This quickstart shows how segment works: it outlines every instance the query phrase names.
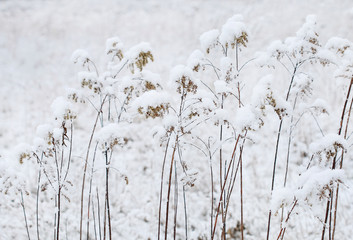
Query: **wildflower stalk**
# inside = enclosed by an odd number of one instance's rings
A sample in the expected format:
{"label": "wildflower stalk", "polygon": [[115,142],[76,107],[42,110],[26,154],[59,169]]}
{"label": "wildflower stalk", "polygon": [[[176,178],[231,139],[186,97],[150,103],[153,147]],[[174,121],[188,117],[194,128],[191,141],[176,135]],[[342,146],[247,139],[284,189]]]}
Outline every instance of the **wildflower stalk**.
{"label": "wildflower stalk", "polygon": [[[281,135],[283,121],[283,117],[280,121],[279,128],[277,134],[276,146],[275,151],[275,155],[273,165],[272,177],[271,186],[271,197],[274,188],[275,180],[276,168],[278,153],[279,147],[279,143]],[[296,73],[299,66],[298,62],[294,67],[294,68],[289,86],[287,91],[286,100],[287,101],[288,101],[291,90]],[[267,232],[267,236],[266,239],[269,240],[270,228],[271,222],[271,218],[272,212],[270,208],[268,216]]]}
{"label": "wildflower stalk", "polygon": [[[351,77],[351,79],[347,93],[341,116],[340,122],[340,126],[338,131],[338,135],[342,135],[343,124],[346,112],[346,110],[350,96],[351,90],[353,83],[353,77]],[[330,191],[330,195],[326,205],[325,218],[323,226],[322,234],[321,239],[324,240],[325,232],[328,219],[328,216],[332,214],[332,208],[333,196],[332,191]],[[334,229],[331,237],[331,233],[330,232],[329,238],[333,237],[334,238],[335,225],[336,219],[337,206],[336,205],[338,200],[338,196],[336,193],[336,200],[334,214]],[[334,156],[331,169],[336,169],[337,152],[336,150],[335,156]],[[342,165],[343,167],[343,154],[340,165],[340,169]],[[331,229],[331,221],[330,219],[329,225],[329,229]],[[351,108],[350,106],[349,115],[350,115]],[[346,127],[348,127],[348,120],[347,123]],[[338,190],[335,191],[338,193]],[[345,136],[346,138],[346,133]]]}
{"label": "wildflower stalk", "polygon": [[30,237],[28,225],[26,212],[25,208],[25,204],[24,203],[22,190],[20,190],[21,198],[21,204],[23,211],[25,222],[26,229],[27,233],[28,240],[30,240]]}
{"label": "wildflower stalk", "polygon": [[82,236],[83,232],[82,233],[83,214],[83,206],[84,194],[85,182],[87,167],[89,155],[90,150],[93,138],[96,128],[99,118],[102,112],[103,107],[106,99],[107,95],[106,95],[103,100],[100,107],[99,112],[98,110],[97,114],[91,134],[88,145],[86,153],[85,163],[84,167],[82,184],[81,197],[81,205],[80,224],[80,240],[82,240]]}

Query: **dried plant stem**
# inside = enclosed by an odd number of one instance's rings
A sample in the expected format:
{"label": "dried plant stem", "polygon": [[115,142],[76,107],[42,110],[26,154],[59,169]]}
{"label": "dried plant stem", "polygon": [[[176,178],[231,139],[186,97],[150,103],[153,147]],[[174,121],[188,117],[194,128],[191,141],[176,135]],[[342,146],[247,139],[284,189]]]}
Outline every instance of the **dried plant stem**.
{"label": "dried plant stem", "polygon": [[39,200],[40,186],[41,174],[41,170],[40,168],[38,175],[37,189],[36,198],[36,227],[37,235],[37,239],[40,240],[39,225]]}
{"label": "dried plant stem", "polygon": [[211,221],[210,226],[211,234],[210,236],[214,235],[213,234],[213,222],[214,206],[214,186],[213,175],[212,158],[211,152],[209,150],[209,160],[210,170],[211,186],[211,219],[210,219]]}
{"label": "dried plant stem", "polygon": [[98,211],[97,215],[98,213],[97,219],[98,217],[98,224],[99,234],[99,238],[100,240],[102,239],[101,232],[101,224],[100,209],[100,204],[98,190],[98,186],[96,189],[97,203]]}
{"label": "dried plant stem", "polygon": [[[272,177],[271,186],[271,197],[274,188],[276,171],[277,158],[278,156],[279,144],[281,133],[283,121],[283,117],[280,121],[277,137],[275,153],[273,165]],[[288,88],[286,97],[286,101],[288,101],[291,90],[294,80],[298,67],[299,66],[298,63],[294,66],[294,68],[290,83]],[[270,208],[269,212],[268,217],[267,235],[266,239],[269,240],[270,231],[271,219],[272,212]]]}
{"label": "dried plant stem", "polygon": [[160,236],[161,220],[161,212],[162,206],[163,188],[164,175],[165,165],[166,159],[169,145],[170,139],[170,134],[169,134],[166,146],[164,153],[164,155],[162,167],[161,180],[160,189],[159,204],[158,227],[158,240],[160,240]]}
{"label": "dried plant stem", "polygon": [[168,187],[167,199],[166,210],[166,217],[165,234],[165,240],[167,240],[168,232],[168,226],[169,208],[170,196],[171,188],[171,184],[173,169],[174,160],[178,142],[178,136],[177,134],[175,141],[175,143],[173,149],[171,160],[169,176]]}
{"label": "dried plant stem", "polygon": [[226,175],[226,177],[221,189],[220,197],[219,202],[217,208],[215,221],[212,233],[211,240],[213,240],[215,235],[216,226],[217,226],[218,215],[220,214],[220,210],[221,204],[223,201],[223,194],[222,194],[225,188],[229,173],[233,162],[235,157],[235,153],[237,148],[240,137],[240,135],[238,135],[233,151],[231,158],[230,163],[227,170]]}
{"label": "dried plant stem", "polygon": [[61,238],[59,237],[60,231],[60,227],[61,211],[61,192],[62,186],[59,186],[58,192],[57,195],[57,200],[58,198],[57,205],[57,221],[56,232],[57,230],[56,235],[56,239],[58,240]]}
{"label": "dried plant stem", "polygon": [[[222,146],[220,146],[219,153],[219,160],[220,178],[220,187],[221,193],[219,194],[223,195],[224,189],[222,189],[223,183],[223,176],[225,179],[225,175],[224,177],[222,171],[223,165],[223,151]],[[226,219],[224,215],[225,203],[225,198],[224,196],[222,197],[223,201],[221,204],[222,223],[223,227],[222,228],[222,233],[221,238],[222,240],[226,240]],[[220,124],[220,131],[219,138],[221,144],[223,140],[223,124]],[[222,93],[221,100],[221,109],[223,109],[224,100],[224,96]],[[225,165],[224,167],[226,167]]]}
{"label": "dried plant stem", "polygon": [[241,211],[241,222],[240,226],[241,236],[241,240],[244,240],[244,229],[243,212],[243,167],[242,154],[243,150],[243,146],[241,146],[240,149],[240,154],[239,158],[240,164],[240,193]]}
{"label": "dried plant stem", "polygon": [[[352,77],[350,82],[345,101],[341,115],[340,121],[340,125],[338,133],[338,135],[341,135],[342,134],[343,124],[346,112],[346,110],[350,96],[351,91],[353,83],[353,77]],[[325,218],[323,226],[322,234],[321,239],[324,240],[325,232],[329,214],[331,217],[333,197],[332,191],[330,191],[330,195],[328,200],[327,201],[326,209],[325,214]],[[335,169],[336,167],[337,153],[337,150],[333,160],[331,169]],[[331,219],[330,217],[329,226],[329,231],[331,228]],[[336,194],[336,202],[338,201],[338,197]],[[343,161],[343,156],[342,154],[341,165]],[[331,234],[329,234],[329,239],[331,239]],[[335,219],[334,222],[336,221]]]}
{"label": "dried plant stem", "polygon": [[109,240],[113,239],[112,238],[112,234],[111,219],[110,211],[109,194],[109,166],[110,162],[108,160],[108,155],[106,150],[105,154],[106,162],[106,177],[105,182],[106,180],[106,190],[105,194],[107,210],[108,226]]}
{"label": "dried plant stem", "polygon": [[[93,159],[92,161],[91,174],[89,186],[88,204],[87,209],[87,240],[89,240],[89,231],[90,217],[90,213],[91,199],[92,185],[94,170],[94,166],[96,155],[98,144],[98,142],[97,142],[95,147]],[[93,208],[94,210],[94,205]]]}
{"label": "dried plant stem", "polygon": [[85,182],[87,167],[89,155],[90,150],[93,138],[96,128],[99,118],[102,112],[102,109],[104,105],[107,95],[106,95],[103,100],[101,104],[100,108],[97,114],[93,128],[91,134],[88,145],[86,155],[84,168],[83,173],[82,185],[81,196],[81,204],[80,223],[80,240],[82,240],[82,232],[83,214],[83,206]]}
{"label": "dried plant stem", "polygon": [[30,240],[30,236],[29,231],[27,219],[25,207],[23,196],[22,190],[20,190],[21,198],[21,204],[23,211],[25,222],[25,223],[27,234],[28,239]]}
{"label": "dried plant stem", "polygon": [[[335,232],[336,228],[337,214],[338,201],[339,189],[339,183],[337,183],[335,198],[335,204],[334,211],[332,236],[332,240],[334,240]],[[348,113],[345,130],[344,135],[344,139],[347,139],[347,134],[349,122],[353,104],[353,99],[352,97]],[[343,162],[344,150],[342,150],[341,156],[340,167],[341,170],[343,166]],[[353,83],[353,76],[351,80],[350,87],[351,87]],[[347,99],[346,97],[346,103],[347,101],[348,97]]]}
{"label": "dried plant stem", "polygon": [[186,198],[185,189],[185,185],[183,185],[183,196],[184,206],[184,210],[185,226],[185,240],[188,240],[188,224],[187,211]]}
{"label": "dried plant stem", "polygon": [[[286,161],[285,173],[283,186],[286,187],[288,174],[289,167],[290,151],[292,138],[293,130],[293,124],[294,118],[293,114],[292,114],[290,122],[290,130],[288,140],[287,152]],[[282,224],[284,213],[284,206],[282,206],[281,215],[281,227],[282,229]],[[298,94],[297,94],[294,101],[293,107],[293,111],[295,109],[298,97]]]}
{"label": "dried plant stem", "polygon": [[178,187],[177,170],[176,161],[174,161],[174,220],[173,235],[173,239],[176,240],[177,220],[177,215],[178,197]]}
{"label": "dried plant stem", "polygon": [[94,228],[95,240],[97,240],[97,231],[96,227],[97,229],[96,223],[96,219],[95,212],[94,201],[92,197],[92,210],[93,216]]}
{"label": "dried plant stem", "polygon": [[[290,216],[292,213],[294,209],[298,202],[298,201],[296,198],[293,203],[293,205],[290,211],[289,211],[286,219],[285,222],[286,224],[289,220]],[[284,238],[285,230],[286,232],[286,227],[281,227],[280,233],[279,234],[277,238],[277,240],[281,239],[279,238],[283,239]]]}

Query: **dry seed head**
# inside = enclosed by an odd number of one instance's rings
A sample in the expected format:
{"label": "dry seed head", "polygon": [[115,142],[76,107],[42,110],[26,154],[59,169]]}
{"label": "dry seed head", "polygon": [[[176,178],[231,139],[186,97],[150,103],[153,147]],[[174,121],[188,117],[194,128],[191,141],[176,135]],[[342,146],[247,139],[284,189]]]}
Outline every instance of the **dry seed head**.
{"label": "dry seed head", "polygon": [[25,159],[29,160],[31,157],[29,153],[21,153],[19,157],[19,163],[22,164],[23,164]]}
{"label": "dry seed head", "polygon": [[145,112],[143,107],[139,107],[138,109],[138,113],[139,113],[147,118],[154,118],[152,119],[159,117],[163,117],[166,112],[168,111],[169,105],[167,104],[160,104],[156,106],[148,106],[146,111]]}
{"label": "dry seed head", "polygon": [[243,31],[240,37],[237,38],[237,37],[234,38],[234,42],[231,43],[231,46],[233,50],[236,46],[238,43],[238,46],[243,45],[241,46],[247,47],[247,45],[246,45],[248,41],[248,34],[244,31]]}
{"label": "dry seed head", "polygon": [[67,109],[65,114],[64,116],[64,120],[73,120],[77,118],[77,115],[74,113],[69,109]]}
{"label": "dry seed head", "polygon": [[136,67],[138,68],[140,72],[144,69],[143,68],[149,61],[150,59],[153,63],[154,59],[152,53],[149,51],[146,52],[142,51],[141,51],[138,56],[134,61],[135,62],[130,63],[129,66],[132,73],[134,74],[135,70],[135,66]]}
{"label": "dry seed head", "polygon": [[186,94],[186,92],[194,93],[194,95],[197,91],[198,86],[192,81],[190,77],[183,75],[182,76],[182,77],[177,80],[177,83],[179,83],[179,85],[177,89],[177,92],[180,94]]}
{"label": "dry seed head", "polygon": [[[152,84],[154,83],[152,83],[149,81],[145,81],[144,84],[144,88],[145,86],[146,91],[151,90],[156,90],[156,85]],[[157,84],[158,87],[160,85],[158,84]]]}

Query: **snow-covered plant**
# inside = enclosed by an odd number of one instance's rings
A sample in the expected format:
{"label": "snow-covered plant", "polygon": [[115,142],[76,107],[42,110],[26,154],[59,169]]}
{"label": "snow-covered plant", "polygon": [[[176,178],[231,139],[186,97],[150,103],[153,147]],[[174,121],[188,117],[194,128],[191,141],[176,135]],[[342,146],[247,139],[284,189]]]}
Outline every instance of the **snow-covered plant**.
{"label": "snow-covered plant", "polygon": [[[87,70],[78,74],[82,89],[77,91],[77,93],[70,93],[68,97],[77,102],[79,98],[81,102],[89,102],[96,111],[96,117],[87,148],[84,167],[82,184],[81,203],[80,239],[82,239],[83,231],[82,227],[83,221],[83,211],[86,175],[90,155],[89,155],[97,126],[99,121],[101,129],[96,140],[96,145],[92,164],[94,164],[97,146],[101,149],[105,163],[105,196],[103,228],[103,237],[108,236],[112,239],[112,231],[109,196],[109,171],[114,149],[117,147],[126,145],[129,140],[128,128],[134,116],[139,113],[153,118],[162,116],[167,111],[168,103],[165,99],[159,97],[159,91],[162,89],[159,81],[159,76],[144,69],[147,64],[153,60],[152,50],[148,43],[141,43],[125,51],[123,44],[118,37],[107,39],[106,46],[106,52],[110,60],[107,65],[107,70],[101,74],[87,53],[82,50],[78,50],[74,52],[72,58],[75,62],[80,64]],[[89,189],[88,210],[88,223],[89,219],[92,178]],[[89,232],[89,224],[86,231]],[[125,179],[127,183],[127,177],[124,175]]]}
{"label": "snow-covered plant", "polygon": [[[21,165],[28,161],[32,161],[32,164],[37,163],[38,167],[38,177],[36,195],[36,232],[37,238],[40,238],[39,207],[39,201],[41,192],[50,191],[49,195],[54,201],[55,208],[54,213],[54,235],[57,240],[60,236],[61,216],[62,211],[61,207],[62,203],[62,197],[68,201],[70,201],[70,197],[67,191],[72,184],[68,177],[70,166],[72,161],[73,141],[73,122],[77,116],[75,109],[69,101],[63,97],[59,97],[52,103],[52,108],[54,119],[51,123],[42,125],[37,128],[37,135],[32,146],[20,154],[18,160]],[[25,216],[28,238],[30,235],[27,225],[27,220]],[[21,190],[22,207],[24,207],[22,192]]]}
{"label": "snow-covered plant", "polygon": [[[265,65],[274,67],[276,60],[289,73],[290,79],[284,102],[286,103],[287,109],[280,119],[273,166],[271,192],[274,192],[277,162],[279,151],[279,145],[283,127],[289,120],[288,135],[288,140],[283,188],[286,188],[287,184],[291,154],[292,141],[295,129],[300,121],[304,121],[304,116],[307,115],[315,121],[322,136],[325,136],[314,114],[320,114],[327,113],[327,106],[321,99],[313,99],[313,94],[312,83],[314,79],[311,74],[302,70],[308,68],[308,64],[312,65],[318,63],[324,66],[332,63],[338,65],[337,56],[330,50],[334,50],[338,55],[343,55],[350,45],[348,41],[337,40],[337,44],[335,48],[332,39],[324,47],[320,44],[316,27],[316,18],[313,16],[308,16],[305,23],[297,33],[295,37],[287,38],[284,42],[276,41],[268,48],[268,52],[260,55],[258,61]],[[336,136],[328,135],[325,147],[319,148],[317,144],[310,159],[310,155],[304,158],[309,161],[307,168],[307,172],[319,165],[324,172],[329,168],[328,163],[336,156],[338,149],[345,150],[342,141],[335,140]],[[308,202],[314,192],[307,192],[307,196],[300,198],[294,193],[294,199],[291,204],[287,205],[281,205],[282,210],[281,215],[281,229],[277,239],[283,239],[289,216],[297,205],[304,205],[306,200],[307,207],[311,205]],[[320,186],[318,190],[321,194],[322,198],[316,199],[319,201],[326,199],[327,191],[332,192],[334,182],[340,183],[341,178],[335,178]],[[272,210],[270,209],[268,217],[267,239],[269,239],[270,231]],[[284,206],[289,210],[286,218],[284,215]],[[321,159],[317,164],[313,163],[316,158]],[[323,236],[327,219],[327,214],[326,214],[324,227]],[[287,114],[288,120],[283,118]],[[312,104],[308,104],[309,101],[315,102]],[[300,142],[300,139],[295,140]],[[310,140],[315,142],[315,139]],[[276,198],[273,193],[273,198]]]}
{"label": "snow-covered plant", "polygon": [[[199,82],[195,77],[191,68],[183,65],[178,65],[172,69],[170,77],[171,85],[176,91],[179,97],[179,101],[177,103],[169,105],[169,113],[164,118],[164,136],[163,138],[166,143],[165,155],[163,161],[160,192],[159,205],[158,239],[160,240],[162,219],[161,220],[163,191],[164,175],[165,167],[169,150],[172,151],[170,158],[170,164],[169,168],[167,197],[166,201],[165,234],[165,240],[168,236],[168,227],[169,213],[173,171],[174,169],[174,196],[178,195],[178,183],[177,160],[178,158],[184,175],[181,180],[183,184],[184,210],[185,219],[187,219],[185,192],[186,186],[193,186],[195,179],[197,173],[189,171],[186,162],[182,157],[182,150],[183,139],[192,134],[194,128],[200,124],[200,110],[196,107],[202,101],[196,97],[199,87]],[[177,224],[177,197],[174,202],[174,221],[173,234],[175,240]],[[187,220],[185,220],[185,235],[187,239]]]}

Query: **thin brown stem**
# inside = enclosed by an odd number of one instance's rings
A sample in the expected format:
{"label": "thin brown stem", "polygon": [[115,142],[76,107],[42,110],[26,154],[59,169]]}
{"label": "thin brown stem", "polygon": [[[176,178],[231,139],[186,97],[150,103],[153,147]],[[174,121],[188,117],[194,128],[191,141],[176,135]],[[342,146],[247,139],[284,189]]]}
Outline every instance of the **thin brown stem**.
{"label": "thin brown stem", "polygon": [[158,240],[160,240],[160,236],[161,220],[162,203],[163,191],[163,187],[164,175],[165,165],[168,149],[170,140],[171,132],[168,137],[168,138],[166,146],[164,153],[163,163],[162,166],[161,181],[160,188],[159,205],[158,222]]}
{"label": "thin brown stem", "polygon": [[223,194],[222,194],[225,188],[228,177],[231,167],[232,163],[234,160],[235,154],[238,144],[240,137],[240,135],[238,135],[233,151],[231,158],[230,163],[228,167],[225,180],[223,183],[221,190],[220,197],[217,208],[215,221],[211,238],[211,240],[213,240],[215,235],[215,232],[217,224],[218,217],[220,213],[220,210],[221,204],[223,201]]}
{"label": "thin brown stem", "polygon": [[169,174],[168,189],[167,198],[166,213],[166,217],[165,234],[165,240],[167,240],[168,232],[168,226],[169,208],[170,196],[171,188],[171,184],[173,168],[174,161],[176,149],[177,149],[178,140],[178,136],[177,134],[175,141],[174,148],[173,146],[173,151],[171,159],[170,170]]}
{"label": "thin brown stem", "polygon": [[240,163],[240,191],[241,213],[241,223],[240,227],[241,235],[241,240],[244,240],[244,229],[243,212],[243,166],[242,155],[243,149],[243,145],[242,147],[241,145],[240,150],[241,153],[239,157]]}
{"label": "thin brown stem", "polygon": [[106,99],[107,95],[106,95],[103,100],[101,104],[99,112],[97,114],[93,128],[91,134],[88,145],[86,155],[84,168],[83,173],[82,185],[81,196],[81,204],[80,223],[80,240],[82,240],[82,232],[83,214],[83,206],[85,182],[87,167],[89,155],[90,150],[93,138],[100,115]]}
{"label": "thin brown stem", "polygon": [[[350,96],[351,91],[353,83],[353,77],[352,77],[350,82],[348,90],[346,96],[345,102],[343,106],[343,109],[341,114],[340,125],[338,132],[338,135],[341,135],[343,127],[344,117],[345,119],[346,110]],[[321,239],[323,240],[324,239],[327,222],[329,214],[329,211],[331,215],[330,207],[332,210],[332,206],[333,196],[332,191],[330,191],[330,197],[327,201],[327,204],[325,214],[325,220],[323,226],[322,235]],[[331,169],[335,169],[336,168],[337,152],[336,150],[335,156],[334,156]],[[338,199],[338,195],[336,195],[336,203]],[[329,226],[331,229],[331,221],[328,223],[330,224]],[[341,164],[343,161],[343,155],[342,157]],[[331,240],[331,233],[329,237]]]}
{"label": "thin brown stem", "polygon": [[21,198],[21,204],[23,211],[25,222],[26,229],[27,233],[28,240],[30,240],[30,236],[29,231],[27,219],[25,207],[23,196],[22,190],[20,190]]}

